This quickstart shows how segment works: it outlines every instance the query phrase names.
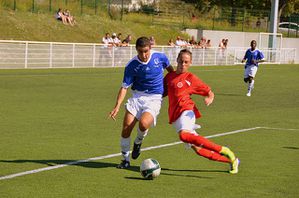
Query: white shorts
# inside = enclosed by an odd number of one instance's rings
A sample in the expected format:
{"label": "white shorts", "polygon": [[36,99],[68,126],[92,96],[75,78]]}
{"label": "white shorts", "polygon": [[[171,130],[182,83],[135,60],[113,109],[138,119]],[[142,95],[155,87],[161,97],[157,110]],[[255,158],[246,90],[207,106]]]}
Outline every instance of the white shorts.
{"label": "white shorts", "polygon": [[194,112],[191,110],[187,110],[183,112],[182,113],[178,119],[174,122],[172,123],[174,127],[175,127],[177,132],[181,132],[179,131],[184,130],[188,131],[192,133],[196,133],[195,129],[201,128],[200,125],[198,125],[195,123],[196,119]]}
{"label": "white shorts", "polygon": [[162,95],[160,94],[146,94],[141,92],[133,91],[133,96],[127,100],[127,102],[125,105],[127,110],[139,120],[140,120],[141,115],[145,112],[147,112],[151,114],[153,116],[154,120],[153,126],[155,126],[157,117],[160,112],[162,101]]}
{"label": "white shorts", "polygon": [[248,78],[250,76],[251,77],[255,77],[256,73],[257,73],[258,67],[254,65],[249,65],[251,66],[247,66],[245,69],[244,74],[244,78]]}

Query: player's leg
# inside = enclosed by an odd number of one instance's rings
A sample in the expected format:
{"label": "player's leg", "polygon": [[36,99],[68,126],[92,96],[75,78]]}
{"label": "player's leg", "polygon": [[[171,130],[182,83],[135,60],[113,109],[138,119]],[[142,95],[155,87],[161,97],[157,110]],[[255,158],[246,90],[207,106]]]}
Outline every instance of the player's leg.
{"label": "player's leg", "polygon": [[132,157],[133,159],[137,159],[139,157],[142,143],[143,140],[147,134],[149,129],[151,126],[155,126],[157,117],[160,111],[162,100],[162,99],[161,95],[152,95],[154,96],[149,95],[148,97],[139,100],[139,102],[143,104],[141,108],[142,110],[141,116],[137,117],[139,121],[139,123],[137,131],[137,136],[135,140],[134,141],[134,145],[132,153]]}
{"label": "player's leg", "polygon": [[133,129],[137,121],[137,120],[134,115],[133,115],[127,110],[126,110],[123,122],[123,127],[121,135],[121,139],[120,141],[122,157],[123,157],[122,162],[116,167],[119,168],[129,168],[130,164],[130,159],[129,155],[130,149],[130,144],[131,138],[130,136]]}
{"label": "player's leg", "polygon": [[217,161],[227,163],[231,163],[231,160],[227,158],[227,157],[220,154],[216,152],[212,151],[208,149],[203,148],[192,145],[192,149],[199,155],[214,161]]}
{"label": "player's leg", "polygon": [[248,91],[247,96],[251,96],[251,93],[254,87],[254,78],[257,72],[257,69],[259,69],[255,66],[251,66],[250,68],[249,66],[248,77],[248,83],[249,81],[248,87]]}
{"label": "player's leg", "polygon": [[222,146],[218,145],[219,144],[214,143],[206,138],[201,136],[196,133],[191,133],[190,131],[182,130],[179,132],[179,136],[180,140],[186,143],[189,143],[199,147],[205,148],[212,151],[219,153],[221,152]]}
{"label": "player's leg", "polygon": [[148,132],[150,127],[152,126],[154,122],[154,118],[151,113],[147,112],[144,112],[141,116],[139,121],[139,125],[137,129],[137,135],[134,142],[134,145],[132,153],[132,157],[133,159],[137,159],[139,157],[140,153],[140,151],[143,139],[144,139]]}

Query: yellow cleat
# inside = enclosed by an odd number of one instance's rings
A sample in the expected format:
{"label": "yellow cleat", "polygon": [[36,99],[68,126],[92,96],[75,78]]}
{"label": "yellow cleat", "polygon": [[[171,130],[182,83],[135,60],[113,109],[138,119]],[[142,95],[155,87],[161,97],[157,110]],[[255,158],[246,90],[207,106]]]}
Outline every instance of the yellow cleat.
{"label": "yellow cleat", "polygon": [[220,152],[221,154],[226,156],[233,162],[234,162],[236,158],[234,153],[228,148],[224,146],[223,146]]}
{"label": "yellow cleat", "polygon": [[232,160],[231,167],[231,171],[230,169],[229,173],[234,174],[238,173],[238,167],[240,163],[240,161],[237,157],[233,162]]}

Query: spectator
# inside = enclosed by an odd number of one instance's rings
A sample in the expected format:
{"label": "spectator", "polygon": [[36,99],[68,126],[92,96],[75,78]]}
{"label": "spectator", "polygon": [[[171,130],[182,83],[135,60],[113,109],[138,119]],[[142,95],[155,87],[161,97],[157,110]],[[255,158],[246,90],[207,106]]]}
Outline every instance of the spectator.
{"label": "spectator", "polygon": [[122,36],[122,33],[118,33],[117,35],[117,39],[121,42],[119,43],[121,47],[122,45],[122,38],[121,40]]}
{"label": "spectator", "polygon": [[102,38],[102,42],[104,45],[104,47],[112,46],[113,42],[112,38],[111,38],[109,33],[106,33],[104,37]]}
{"label": "spectator", "polygon": [[76,22],[75,21],[74,17],[71,15],[69,10],[67,8],[63,13],[63,14],[66,18],[67,22],[72,26],[75,25]]}
{"label": "spectator", "polygon": [[212,46],[211,45],[211,41],[212,40],[208,39],[206,44],[206,48],[211,48]]}
{"label": "spectator", "polygon": [[256,28],[260,28],[261,26],[261,21],[259,17],[256,23]]}
{"label": "spectator", "polygon": [[117,33],[113,33],[112,36],[111,40],[112,38],[112,42],[113,46],[119,47],[120,45],[121,47],[121,40],[119,40],[119,39],[116,34]]}
{"label": "spectator", "polygon": [[150,38],[150,42],[151,46],[157,45],[156,44],[155,40],[153,36],[150,36],[149,40]]}
{"label": "spectator", "polygon": [[174,47],[175,46],[175,42],[174,44],[173,39],[170,39],[168,42],[168,46],[170,46]]}
{"label": "spectator", "polygon": [[195,36],[192,36],[190,41],[189,42],[190,45],[193,46],[197,45],[197,43],[194,37]]}
{"label": "spectator", "polygon": [[129,34],[122,42],[122,46],[129,46],[132,39],[132,36]]}
{"label": "spectator", "polygon": [[55,15],[55,17],[58,21],[59,20],[63,22],[63,24],[67,24],[67,20],[65,15],[63,13],[61,9],[62,8],[59,8]]}
{"label": "spectator", "polygon": [[199,43],[199,48],[206,48],[206,38],[204,37],[202,37]]}
{"label": "spectator", "polygon": [[176,46],[181,48],[186,47],[186,43],[187,45],[186,41],[179,36],[178,35],[175,43]]}
{"label": "spectator", "polygon": [[228,43],[228,39],[225,39],[223,45],[224,43],[224,48],[227,49]]}

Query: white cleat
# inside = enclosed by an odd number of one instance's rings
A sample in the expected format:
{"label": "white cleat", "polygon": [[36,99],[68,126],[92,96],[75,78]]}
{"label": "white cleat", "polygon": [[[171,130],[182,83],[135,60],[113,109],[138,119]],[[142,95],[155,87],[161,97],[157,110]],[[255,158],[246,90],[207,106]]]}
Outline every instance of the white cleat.
{"label": "white cleat", "polygon": [[249,97],[251,96],[251,93],[249,92],[245,95]]}

